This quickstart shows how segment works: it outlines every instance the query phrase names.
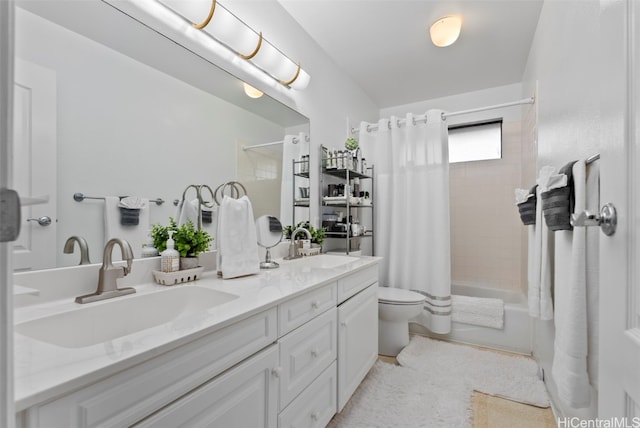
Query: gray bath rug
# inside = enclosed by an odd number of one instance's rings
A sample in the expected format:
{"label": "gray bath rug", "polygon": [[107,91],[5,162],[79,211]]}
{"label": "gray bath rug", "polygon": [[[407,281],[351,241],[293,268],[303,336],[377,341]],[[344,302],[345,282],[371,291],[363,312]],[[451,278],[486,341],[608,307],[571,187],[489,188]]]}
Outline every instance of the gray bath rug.
{"label": "gray bath rug", "polygon": [[328,426],[332,428],[458,428],[468,428],[472,426],[472,395],[474,390],[548,408],[549,402],[544,385],[537,377],[537,364],[530,359],[481,350],[467,346],[438,341],[416,336],[397,358],[401,366],[394,365],[378,361],[358,388],[341,413],[335,416]]}

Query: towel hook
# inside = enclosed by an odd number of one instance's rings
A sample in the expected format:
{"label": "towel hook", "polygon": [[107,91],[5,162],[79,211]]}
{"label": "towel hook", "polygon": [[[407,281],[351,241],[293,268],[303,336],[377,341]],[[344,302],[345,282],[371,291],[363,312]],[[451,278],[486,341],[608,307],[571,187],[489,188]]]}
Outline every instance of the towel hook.
{"label": "towel hook", "polygon": [[615,207],[612,203],[607,203],[601,208],[600,213],[592,213],[588,211],[584,211],[578,214],[572,214],[571,219],[571,225],[575,227],[584,227],[599,226],[602,232],[607,236],[611,236],[615,233],[617,226],[617,213]]}

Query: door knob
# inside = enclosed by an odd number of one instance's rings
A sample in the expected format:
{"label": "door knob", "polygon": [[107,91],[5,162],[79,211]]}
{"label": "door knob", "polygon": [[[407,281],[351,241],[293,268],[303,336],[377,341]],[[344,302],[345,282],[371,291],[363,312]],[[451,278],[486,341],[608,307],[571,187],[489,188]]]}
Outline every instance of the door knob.
{"label": "door knob", "polygon": [[44,227],[49,226],[52,222],[52,221],[51,217],[47,216],[42,216],[38,218],[30,218],[26,220],[29,221],[36,221],[39,225]]}
{"label": "door knob", "polygon": [[617,213],[615,207],[612,203],[607,203],[601,208],[600,213],[595,214],[587,211],[577,214],[572,214],[571,219],[571,225],[575,227],[581,227],[600,226],[601,230],[606,236],[610,236],[615,233],[617,226]]}

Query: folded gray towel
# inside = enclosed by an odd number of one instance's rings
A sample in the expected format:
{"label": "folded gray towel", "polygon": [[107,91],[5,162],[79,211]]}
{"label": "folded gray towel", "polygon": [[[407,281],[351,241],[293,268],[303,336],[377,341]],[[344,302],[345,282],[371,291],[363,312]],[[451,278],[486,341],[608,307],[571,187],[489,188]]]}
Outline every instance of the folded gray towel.
{"label": "folded gray towel", "polygon": [[517,205],[519,210],[521,220],[524,225],[528,225],[535,224],[536,220],[536,212],[537,198],[536,194],[537,188],[536,184],[529,192],[529,197],[526,201],[521,203]]}
{"label": "folded gray towel", "polygon": [[571,161],[560,169],[559,173],[567,175],[567,186],[546,191],[541,194],[543,214],[547,225],[551,231],[564,230],[572,230],[573,228],[570,223],[570,218],[574,208],[574,185],[572,175],[572,170],[573,164],[577,161]]}

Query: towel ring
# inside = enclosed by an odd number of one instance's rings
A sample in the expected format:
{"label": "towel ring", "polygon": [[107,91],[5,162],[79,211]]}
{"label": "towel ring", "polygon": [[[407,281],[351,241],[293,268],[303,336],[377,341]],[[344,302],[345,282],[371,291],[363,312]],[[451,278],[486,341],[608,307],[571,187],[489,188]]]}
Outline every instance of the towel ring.
{"label": "towel ring", "polygon": [[[219,185],[213,193],[213,197],[216,204],[220,205],[218,198],[218,194],[223,198],[225,190],[229,187],[231,187],[231,197],[236,197],[234,198],[240,197],[240,191],[238,188],[242,189],[243,196],[247,195],[246,189],[240,182],[236,181],[230,181]],[[234,196],[234,191],[235,193],[236,196]]]}

